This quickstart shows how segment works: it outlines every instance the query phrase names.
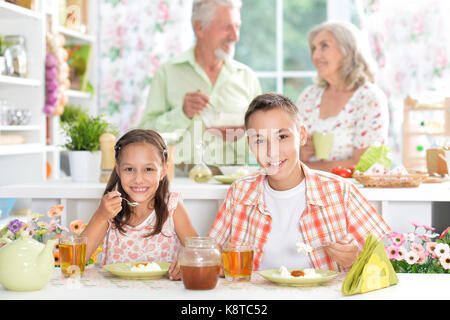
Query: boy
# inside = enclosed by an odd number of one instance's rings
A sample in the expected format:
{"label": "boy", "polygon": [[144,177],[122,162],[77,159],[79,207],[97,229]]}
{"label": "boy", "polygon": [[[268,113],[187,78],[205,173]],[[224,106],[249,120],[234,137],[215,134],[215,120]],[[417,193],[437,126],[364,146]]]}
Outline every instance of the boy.
{"label": "boy", "polygon": [[[250,149],[263,170],[259,173],[242,178],[233,183],[209,233],[220,246],[228,239],[235,241],[249,241],[253,243],[255,252],[253,270],[277,269],[282,265],[288,268],[309,268],[339,270],[350,268],[362,250],[365,238],[372,233],[380,240],[390,229],[378,213],[360,193],[354,185],[342,178],[326,172],[312,170],[300,162],[300,148],[306,143],[307,135],[305,127],[301,125],[297,107],[287,98],[279,94],[269,93],[257,96],[251,103],[245,115],[245,125]],[[305,243],[313,248],[311,254],[297,253],[296,243]]]}

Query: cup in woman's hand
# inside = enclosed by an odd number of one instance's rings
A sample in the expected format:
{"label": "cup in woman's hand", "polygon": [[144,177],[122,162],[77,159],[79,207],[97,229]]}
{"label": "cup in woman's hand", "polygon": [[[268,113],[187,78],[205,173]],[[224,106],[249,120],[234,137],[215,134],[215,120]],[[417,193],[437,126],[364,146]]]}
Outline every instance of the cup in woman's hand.
{"label": "cup in woman's hand", "polygon": [[330,155],[334,139],[334,134],[332,133],[318,132],[313,132],[312,134],[314,147],[315,151],[315,155],[316,159],[321,159],[328,160],[330,157]]}

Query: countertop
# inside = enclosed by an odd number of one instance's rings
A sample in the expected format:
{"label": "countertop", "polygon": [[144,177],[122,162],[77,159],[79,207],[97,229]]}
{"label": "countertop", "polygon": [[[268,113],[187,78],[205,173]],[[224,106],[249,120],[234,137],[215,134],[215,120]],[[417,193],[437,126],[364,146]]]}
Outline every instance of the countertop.
{"label": "countertop", "polygon": [[278,285],[270,282],[261,277],[258,273],[254,272],[250,282],[236,283],[229,282],[221,278],[214,290],[186,290],[181,281],[171,281],[166,278],[155,280],[128,280],[115,277],[99,267],[87,268],[79,280],[72,278],[64,278],[61,274],[59,268],[55,268],[53,277],[44,289],[31,292],[17,292],[9,291],[0,286],[0,300],[24,299],[29,300],[37,299],[44,300],[86,299],[113,299],[125,300],[129,299],[150,300],[289,300],[322,300],[326,299],[339,300],[345,300],[412,299],[416,300],[443,299],[448,299],[448,289],[450,285],[450,276],[446,274],[398,274],[399,283],[390,287],[362,294],[347,296],[341,295],[341,287],[346,274],[340,274],[335,279],[318,286],[292,287]]}
{"label": "countertop", "polygon": [[[100,199],[104,191],[106,183],[73,183],[69,178],[68,180],[54,181],[50,180],[42,183],[34,183],[0,186],[0,198],[30,198],[53,199]],[[450,182],[434,183],[423,183],[416,188],[368,188],[364,187],[353,179],[348,179],[357,186],[362,194],[370,201],[450,201]],[[230,185],[222,184],[212,179],[209,183],[203,184],[195,183],[188,178],[175,178],[171,183],[170,189],[173,191],[181,192],[184,199],[224,199]]]}

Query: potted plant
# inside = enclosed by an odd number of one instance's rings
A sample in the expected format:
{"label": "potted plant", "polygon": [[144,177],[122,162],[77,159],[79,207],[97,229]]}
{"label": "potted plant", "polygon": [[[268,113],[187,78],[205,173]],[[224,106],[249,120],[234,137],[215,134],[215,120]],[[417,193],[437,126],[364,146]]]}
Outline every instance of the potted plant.
{"label": "potted plant", "polygon": [[61,127],[66,137],[66,141],[63,147],[68,150],[70,171],[73,182],[98,182],[100,177],[101,170],[100,166],[101,162],[100,141],[100,136],[106,132],[117,134],[116,129],[100,116],[93,117],[82,111],[78,116],[76,120],[61,122]]}

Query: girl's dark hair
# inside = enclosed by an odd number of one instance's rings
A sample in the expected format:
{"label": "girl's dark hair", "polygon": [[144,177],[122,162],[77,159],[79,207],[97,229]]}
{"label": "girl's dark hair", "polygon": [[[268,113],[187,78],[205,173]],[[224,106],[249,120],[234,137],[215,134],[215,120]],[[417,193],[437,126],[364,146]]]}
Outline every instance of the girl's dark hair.
{"label": "girl's dark hair", "polygon": [[248,128],[248,123],[251,115],[257,111],[267,111],[271,110],[275,108],[279,108],[291,115],[293,120],[298,124],[300,124],[300,116],[299,111],[297,107],[290,99],[283,95],[278,93],[266,93],[259,95],[253,99],[248,108],[245,115],[245,128]]}
{"label": "girl's dark hair", "polygon": [[[167,147],[163,139],[156,131],[140,129],[135,129],[128,132],[117,141],[115,147],[115,158],[116,164],[120,164],[120,159],[121,151],[128,145],[136,143],[147,143],[154,146],[158,151],[163,166],[167,163],[168,155]],[[155,195],[154,202],[154,207],[156,215],[156,223],[151,233],[145,236],[148,237],[161,233],[162,228],[168,216],[168,210],[167,205],[169,189],[169,182],[167,174],[160,182]],[[113,218],[113,223],[122,234],[126,234],[123,226],[129,222],[131,215],[130,207],[124,202],[121,211]],[[114,190],[117,184],[117,190],[121,193],[122,197],[128,199],[128,195],[122,187],[119,175],[117,174],[116,170],[113,170],[105,190],[104,195]]]}

